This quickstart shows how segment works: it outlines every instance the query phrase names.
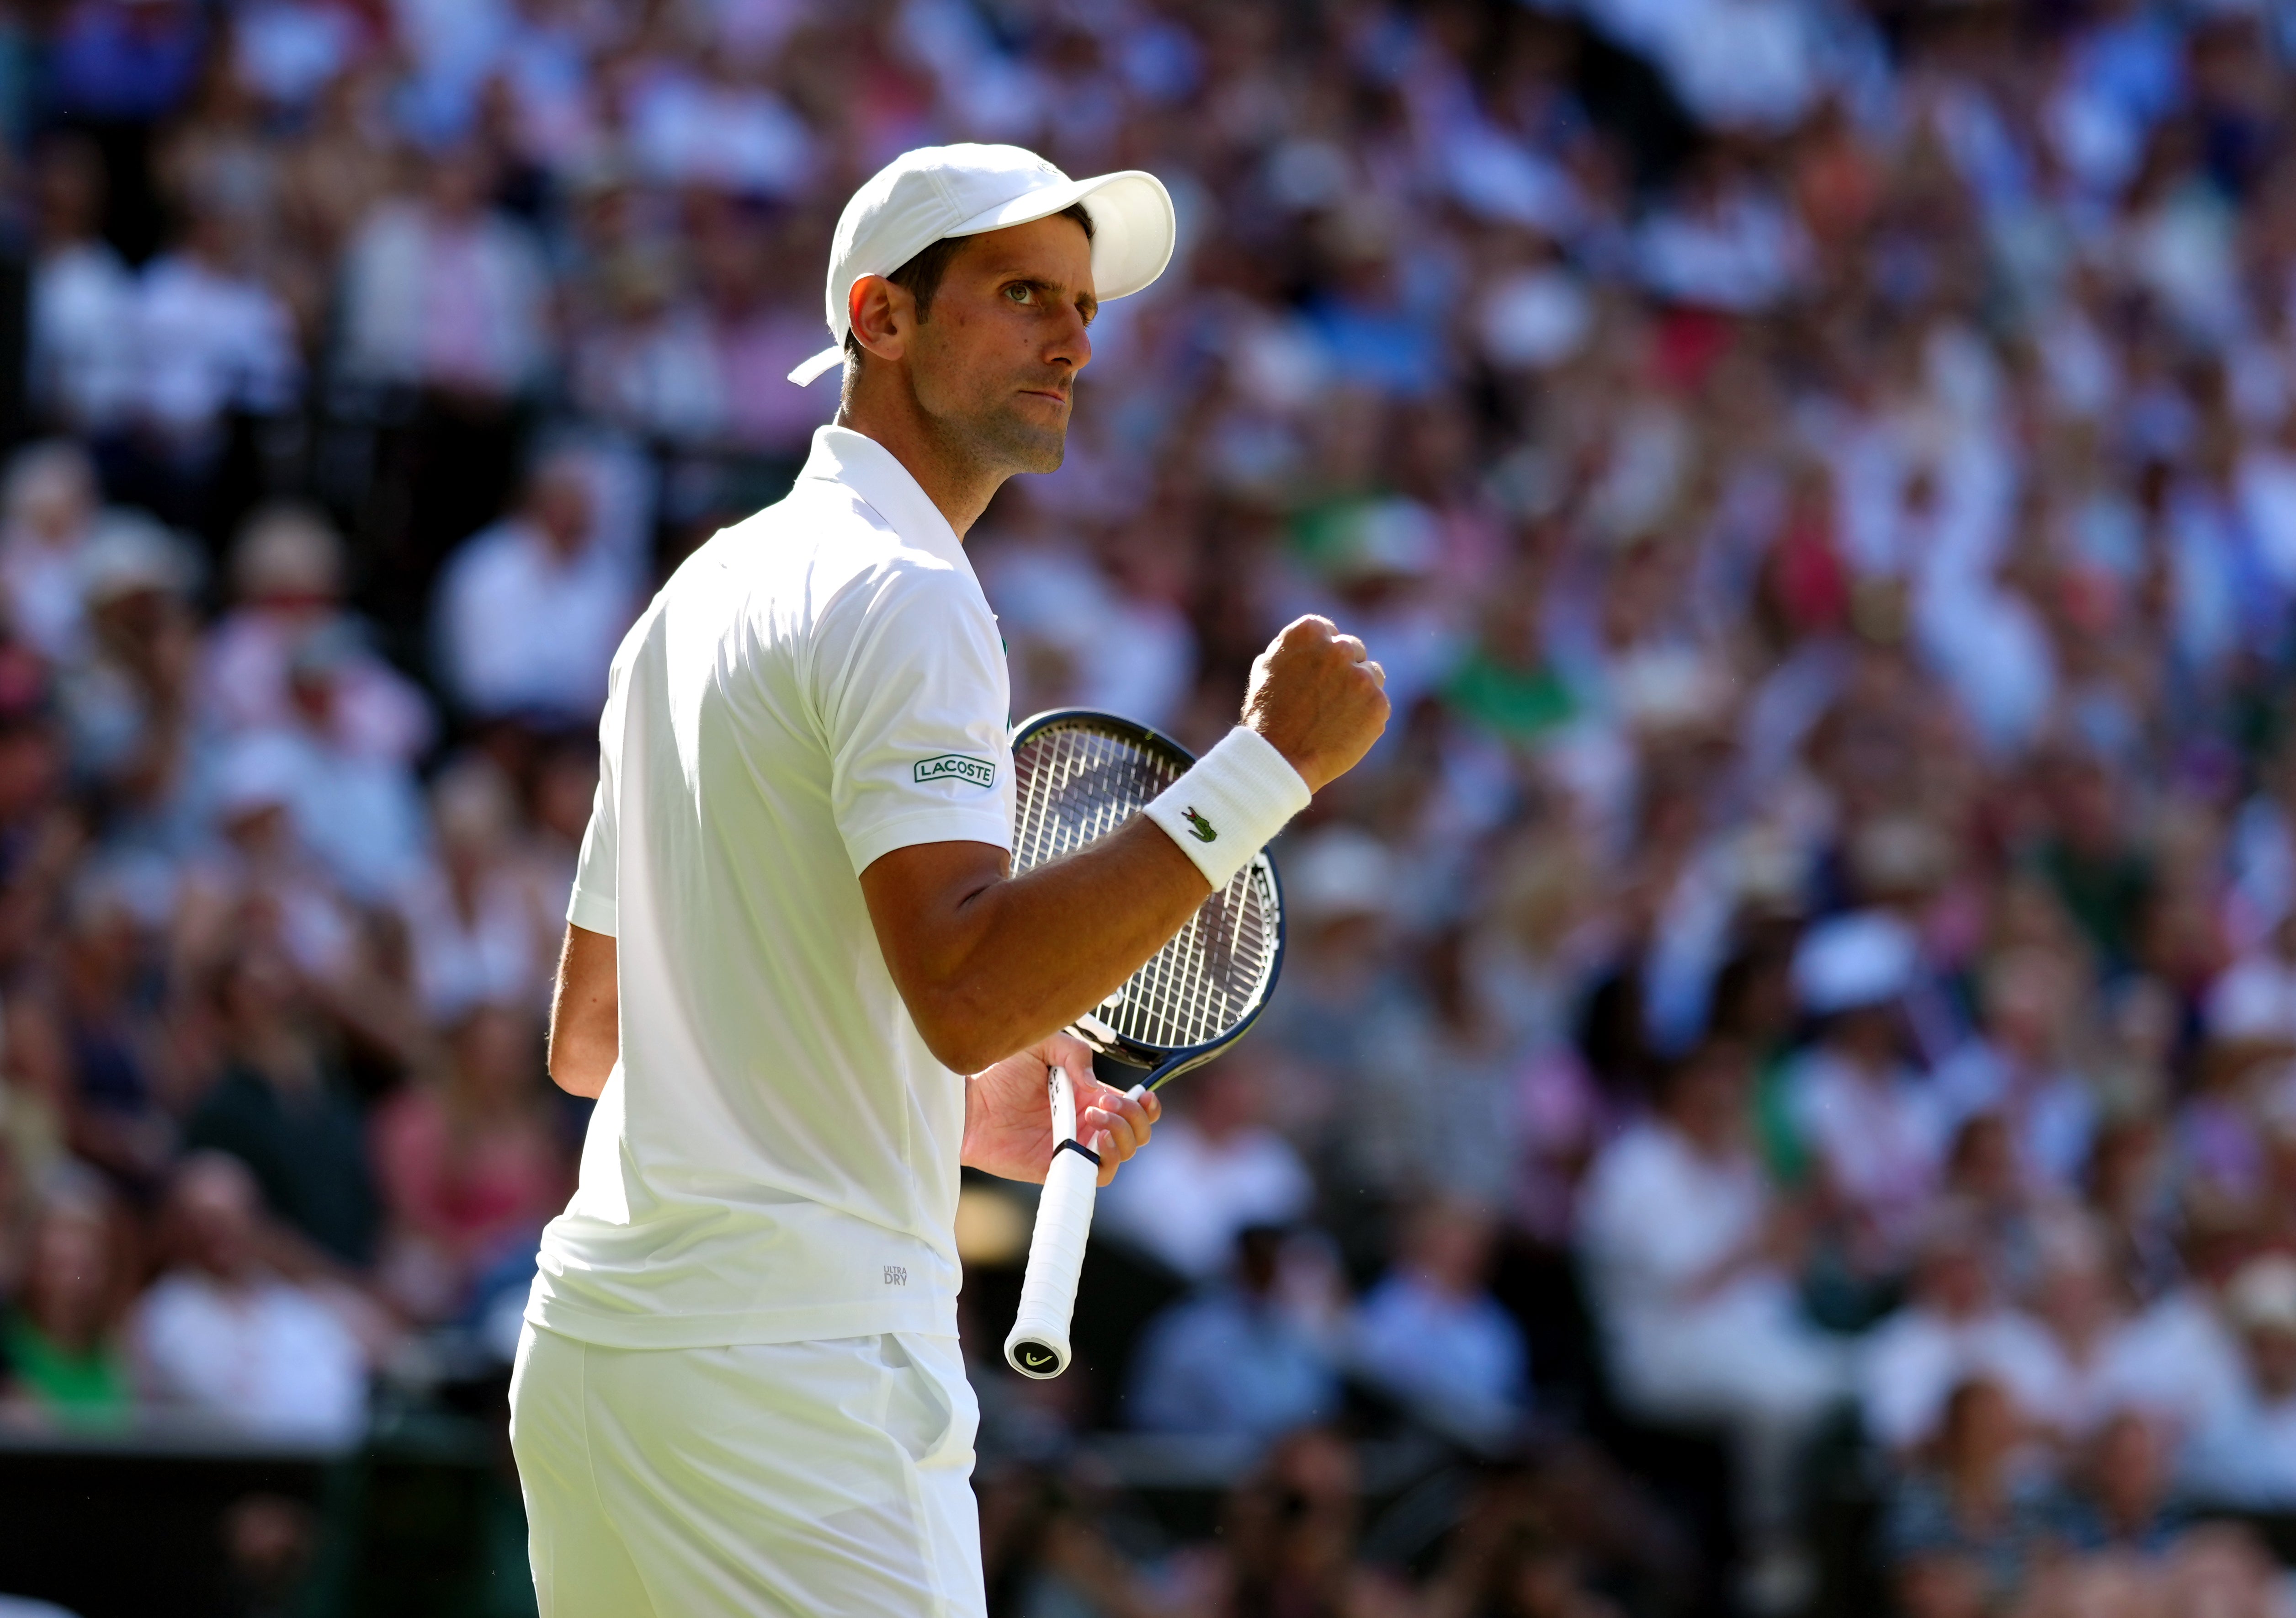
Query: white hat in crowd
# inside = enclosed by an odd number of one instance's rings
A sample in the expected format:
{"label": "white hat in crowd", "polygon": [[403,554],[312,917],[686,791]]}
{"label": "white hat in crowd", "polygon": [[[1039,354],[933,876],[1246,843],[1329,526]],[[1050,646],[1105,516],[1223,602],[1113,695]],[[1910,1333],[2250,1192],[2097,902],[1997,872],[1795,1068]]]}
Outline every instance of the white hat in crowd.
{"label": "white hat in crowd", "polygon": [[1829,1015],[1896,1000],[1910,986],[1919,954],[1914,932],[1899,918],[1882,911],[1867,911],[1832,918],[1815,926],[1802,938],[1793,960],[1792,977],[1800,1006],[1814,1015]]}
{"label": "white hat in crowd", "polygon": [[2226,1292],[2226,1310],[2237,1327],[2244,1331],[2270,1330],[2296,1334],[2296,1258],[2272,1253],[2250,1261],[2234,1276]]}
{"label": "white hat in crowd", "polygon": [[341,593],[344,565],[341,539],[323,513],[311,506],[283,502],[260,508],[242,529],[231,554],[232,582],[242,600],[284,596],[331,598]]}
{"label": "white hat in crowd", "polygon": [[1298,921],[1310,924],[1355,918],[1377,918],[1388,915],[1396,906],[1398,874],[1394,858],[1376,837],[1353,827],[1336,826],[1308,835],[1283,861],[1283,904]]}
{"label": "white hat in crowd", "polygon": [[84,597],[91,606],[101,606],[121,597],[150,591],[184,596],[198,587],[203,569],[195,552],[168,528],[140,511],[119,509],[103,513],[80,556],[80,576]]}
{"label": "white hat in crowd", "polygon": [[238,738],[227,746],[218,762],[212,784],[215,811],[221,821],[235,821],[264,811],[291,807],[307,781],[311,763],[309,755],[290,737],[275,733],[256,733]]}
{"label": "white hat in crowd", "polygon": [[2210,1041],[2220,1045],[2296,1047],[2296,974],[2277,961],[2259,956],[2237,963],[2219,979],[2204,1003],[2204,1027]]}
{"label": "white hat in crowd", "polygon": [[1092,264],[1095,294],[1103,302],[1141,291],[1157,279],[1169,260],[1176,238],[1176,217],[1165,186],[1151,174],[1131,169],[1076,181],[1036,153],[1012,145],[963,144],[915,149],[894,160],[855,193],[841,215],[832,241],[824,306],[832,342],[788,374],[791,382],[806,385],[840,363],[849,328],[849,297],[853,284],[870,275],[889,275],[939,239],[976,234],[1031,222],[1082,202],[1093,222]]}

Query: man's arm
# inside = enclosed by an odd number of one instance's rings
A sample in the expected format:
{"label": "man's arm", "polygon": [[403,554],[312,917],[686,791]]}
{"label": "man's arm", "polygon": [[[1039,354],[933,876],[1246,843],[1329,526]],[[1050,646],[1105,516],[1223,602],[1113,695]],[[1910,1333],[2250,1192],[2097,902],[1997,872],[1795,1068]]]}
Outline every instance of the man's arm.
{"label": "man's arm", "polygon": [[568,924],[554,997],[548,1037],[547,1066],[551,1079],[569,1094],[594,1099],[601,1094],[619,1053],[616,938]]}
{"label": "man's arm", "polygon": [[[954,1072],[972,1073],[1032,1046],[1098,1005],[1172,936],[1210,894],[1205,876],[1160,828],[1142,817],[1070,858],[1011,878],[1005,851],[991,845],[960,842],[920,844],[893,850],[867,866],[860,880],[884,958],[916,1026],[937,1058]],[[1283,754],[1312,793],[1352,767],[1378,738],[1388,713],[1381,671],[1355,637],[1339,635],[1327,620],[1308,617],[1289,627],[1256,663],[1242,719]]]}
{"label": "man's arm", "polygon": [[972,1073],[1029,1046],[1098,1005],[1185,924],[1210,894],[1207,880],[1163,831],[1147,819],[1136,819],[1090,850],[1012,880],[1006,850],[981,842],[919,844],[887,854],[863,872],[861,883],[889,968],[922,1037],[938,1059],[952,1071]]}

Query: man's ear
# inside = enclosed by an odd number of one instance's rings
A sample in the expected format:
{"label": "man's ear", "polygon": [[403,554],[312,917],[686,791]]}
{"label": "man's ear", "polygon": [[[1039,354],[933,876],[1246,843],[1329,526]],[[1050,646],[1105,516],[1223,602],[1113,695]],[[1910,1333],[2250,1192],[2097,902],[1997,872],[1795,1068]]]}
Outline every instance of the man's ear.
{"label": "man's ear", "polygon": [[915,300],[909,291],[880,275],[867,275],[857,280],[849,292],[849,316],[855,339],[865,350],[883,360],[897,361],[905,356],[906,339],[915,322]]}

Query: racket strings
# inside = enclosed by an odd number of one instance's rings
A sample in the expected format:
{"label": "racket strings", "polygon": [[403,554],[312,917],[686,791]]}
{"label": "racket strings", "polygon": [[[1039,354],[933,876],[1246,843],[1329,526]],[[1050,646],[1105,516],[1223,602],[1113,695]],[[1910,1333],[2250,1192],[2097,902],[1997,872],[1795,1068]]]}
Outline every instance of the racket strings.
{"label": "racket strings", "polygon": [[[1046,733],[1040,756],[1033,760],[1033,784],[1043,782],[1043,790],[1030,792],[1030,806],[1037,834],[1029,840],[1029,865],[1063,856],[1108,834],[1153,799],[1180,772],[1111,737],[1080,727],[1064,727]],[[1125,1001],[1105,1018],[1122,1035],[1164,1043],[1159,1035],[1185,1033],[1193,1023],[1181,998],[1188,983],[1171,957],[1196,926],[1194,922],[1141,970],[1128,986]]]}
{"label": "racket strings", "polygon": [[[1275,898],[1261,870],[1251,865],[1206,905],[1127,982],[1119,1005],[1101,1008],[1100,1018],[1128,1041],[1179,1050],[1217,1039],[1243,1017],[1261,993],[1273,966]],[[1185,765],[1166,753],[1078,723],[1054,725],[1033,735],[1015,752],[1017,817],[1013,863],[1016,873],[1063,857],[1118,829],[1181,774]]]}

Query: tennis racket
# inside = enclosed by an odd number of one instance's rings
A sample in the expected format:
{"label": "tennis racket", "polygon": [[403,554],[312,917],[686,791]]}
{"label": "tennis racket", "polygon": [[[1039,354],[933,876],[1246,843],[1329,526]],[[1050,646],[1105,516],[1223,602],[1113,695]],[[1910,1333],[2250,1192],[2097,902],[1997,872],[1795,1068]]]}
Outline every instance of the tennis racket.
{"label": "tennis racket", "polygon": [[[1136,1099],[1217,1055],[1239,1039],[1263,1010],[1280,969],[1283,941],[1280,889],[1273,863],[1262,851],[1220,891],[1210,895],[1189,922],[1113,994],[1068,1030],[1096,1052],[1148,1072],[1130,1092]],[[1067,856],[1121,827],[1190,768],[1193,757],[1171,740],[1142,725],[1089,710],[1062,710],[1037,715],[1017,727],[1013,743],[1016,804],[1013,867],[1015,875]],[[1026,1376],[1058,1376],[1070,1362],[1070,1326],[1095,1194],[1099,1161],[1078,1138],[1075,1092],[1068,1074],[1055,1065],[1046,1076],[1056,1147],[1039,1203],[1016,1321],[1004,1346],[1008,1363]]]}

